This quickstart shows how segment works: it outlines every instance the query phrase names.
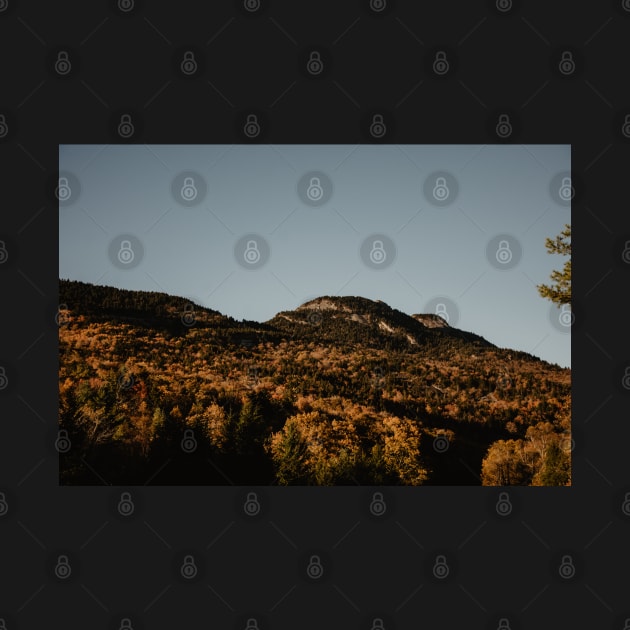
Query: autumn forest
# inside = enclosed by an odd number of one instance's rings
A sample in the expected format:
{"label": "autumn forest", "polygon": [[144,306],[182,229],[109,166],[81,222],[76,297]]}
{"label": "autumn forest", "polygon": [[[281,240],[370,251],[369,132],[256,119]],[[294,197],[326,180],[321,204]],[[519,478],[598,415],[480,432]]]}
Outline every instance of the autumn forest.
{"label": "autumn forest", "polygon": [[165,293],[132,291],[60,279],[59,312],[59,375],[60,483],[66,485],[514,485],[554,486],[571,484],[571,371],[522,352],[497,347],[478,335],[452,327],[437,314],[407,315],[381,302],[358,297],[320,297],[262,323],[238,320]]}

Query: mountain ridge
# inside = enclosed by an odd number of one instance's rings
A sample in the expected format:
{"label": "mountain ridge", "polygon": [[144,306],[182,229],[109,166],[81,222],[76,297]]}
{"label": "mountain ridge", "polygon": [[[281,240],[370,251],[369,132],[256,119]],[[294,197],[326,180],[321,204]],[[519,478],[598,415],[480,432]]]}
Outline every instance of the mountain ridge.
{"label": "mountain ridge", "polygon": [[[292,310],[280,311],[266,321],[238,320],[215,309],[202,306],[185,297],[154,291],[126,289],[74,280],[59,279],[59,307],[62,312],[73,310],[91,318],[105,320],[113,314],[120,319],[165,327],[175,334],[192,327],[221,329],[241,345],[285,339],[325,340],[347,346],[356,343],[364,343],[374,348],[383,347],[388,349],[405,347],[412,352],[429,350],[433,353],[462,354],[475,356],[487,351],[542,363],[556,369],[565,369],[524,351],[506,347],[498,347],[480,335],[451,326],[440,315],[429,313],[406,314],[382,301],[358,296],[321,296],[308,300]],[[186,318],[194,320],[192,326],[185,323]]]}
{"label": "mountain ridge", "polygon": [[[570,458],[565,446],[570,440],[571,372],[520,351],[498,348],[478,335],[456,329],[434,314],[407,315],[382,302],[356,296],[321,296],[263,322],[240,321],[182,298],[159,292],[136,291],[59,279],[59,419],[74,448],[59,457],[62,484],[95,483],[93,471],[115,484],[194,484],[225,485],[226,478],[238,484],[337,485],[358,484],[449,485],[565,485],[570,479]],[[182,446],[194,436],[195,455]]]}
{"label": "mountain ridge", "polygon": [[429,345],[439,346],[449,342],[467,343],[480,348],[497,348],[481,336],[450,326],[442,317],[430,313],[409,315],[390,306],[381,300],[373,300],[360,296],[321,296],[310,300],[291,310],[280,311],[266,321],[238,320],[217,310],[201,306],[186,298],[161,292],[124,289],[72,280],[60,279],[59,303],[67,310],[103,318],[114,314],[119,318],[138,321],[144,315],[146,321],[154,324],[161,323],[171,328],[176,320],[188,317],[196,325],[221,327],[232,330],[254,329],[265,335],[287,335],[291,338],[300,337],[312,339],[322,335],[330,341],[342,343],[361,342],[376,346],[383,344],[387,347],[405,345],[416,349]]}
{"label": "mountain ridge", "polygon": [[[159,296],[181,306],[192,305],[195,311],[199,311],[221,316],[236,322],[240,321],[215,309],[203,306],[188,298],[160,291],[152,291],[140,289],[126,289],[112,286],[67,279],[59,279],[60,295],[59,303],[68,306],[67,302],[69,294],[67,289],[74,286],[83,289],[90,287],[97,291],[103,292],[98,298],[100,308],[130,308],[138,301],[136,296]],[[350,302],[369,308],[379,306],[389,312],[395,312],[409,317],[416,318],[420,321],[423,317],[428,321],[441,322],[446,328],[449,324],[439,315],[428,313],[407,314],[390,306],[382,300],[374,300],[360,296],[332,296],[324,295],[309,300],[296,307],[293,311],[312,310],[337,310],[336,302],[346,306],[343,310],[347,312],[353,311],[348,306]],[[111,303],[109,292],[114,292],[128,299],[122,301],[119,306]],[[96,305],[85,294],[81,294],[81,300],[73,302],[77,306]],[[271,320],[284,311],[280,311],[267,320],[261,321],[242,319],[241,322],[264,323]],[[76,298],[76,293],[72,296]]]}

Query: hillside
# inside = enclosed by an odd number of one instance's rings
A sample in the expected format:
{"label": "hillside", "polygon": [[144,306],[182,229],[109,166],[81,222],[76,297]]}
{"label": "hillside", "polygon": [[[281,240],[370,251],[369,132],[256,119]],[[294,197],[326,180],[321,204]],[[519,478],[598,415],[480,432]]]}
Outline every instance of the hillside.
{"label": "hillside", "polygon": [[59,303],[60,393],[60,428],[66,431],[72,447],[60,455],[61,484],[293,484],[326,485],[350,484],[565,485],[570,483],[571,372],[519,351],[498,348],[478,335],[452,327],[436,314],[405,314],[381,302],[359,297],[318,297],[291,311],[282,311],[266,322],[240,322],[217,311],[193,305],[185,299],[154,292],[129,291],[61,279]]}

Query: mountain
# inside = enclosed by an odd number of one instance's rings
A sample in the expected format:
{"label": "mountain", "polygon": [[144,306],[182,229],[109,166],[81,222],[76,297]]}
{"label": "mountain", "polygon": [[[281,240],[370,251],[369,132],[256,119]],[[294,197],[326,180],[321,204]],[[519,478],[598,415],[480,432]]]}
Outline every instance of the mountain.
{"label": "mountain", "polygon": [[342,344],[361,343],[369,347],[419,349],[424,351],[442,349],[447,347],[462,352],[495,347],[480,336],[450,327],[441,316],[430,314],[408,315],[381,302],[361,297],[338,297],[324,296],[307,302],[293,311],[280,312],[267,323],[274,327],[297,335],[303,338],[317,338]]}
{"label": "mountain", "polygon": [[527,353],[498,348],[479,335],[452,327],[437,314],[408,315],[381,302],[359,297],[322,296],[264,322],[241,321],[165,293],[126,290],[67,280],[59,280],[60,426],[73,446],[59,456],[61,484],[197,484],[420,485],[566,485],[570,483],[570,371],[547,363]]}

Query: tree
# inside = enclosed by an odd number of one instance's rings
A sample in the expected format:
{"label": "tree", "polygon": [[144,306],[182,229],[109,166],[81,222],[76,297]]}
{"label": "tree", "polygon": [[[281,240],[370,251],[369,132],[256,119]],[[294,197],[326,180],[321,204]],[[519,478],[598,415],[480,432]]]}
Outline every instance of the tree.
{"label": "tree", "polygon": [[561,448],[556,441],[550,443],[546,451],[543,465],[541,469],[534,479],[533,485],[552,486],[561,486],[570,484],[571,463],[569,457]]}
{"label": "tree", "polygon": [[427,480],[427,472],[421,464],[419,454],[420,433],[416,425],[407,418],[388,417],[383,420],[384,435],[383,444],[383,457],[387,470],[396,474],[403,485],[420,485]]}
{"label": "tree", "polygon": [[274,463],[277,481],[281,485],[303,485],[309,482],[309,473],[307,465],[308,453],[308,446],[300,431],[297,419],[293,417],[288,419],[283,430],[273,435],[270,442],[270,450]]}
{"label": "tree", "polygon": [[571,224],[566,224],[561,233],[553,239],[549,238],[546,239],[545,245],[549,253],[569,256],[569,258],[564,264],[562,271],[554,270],[550,276],[553,284],[549,285],[542,284],[537,286],[540,295],[558,305],[571,304]]}
{"label": "tree", "polygon": [[491,445],[482,463],[482,473],[481,478],[483,486],[530,485],[531,477],[531,469],[524,456],[522,440],[504,440],[500,439]]}
{"label": "tree", "polygon": [[228,420],[228,417],[222,407],[216,403],[212,403],[204,410],[204,415],[206,422],[205,430],[208,438],[212,445],[216,447],[219,451],[225,450],[229,443],[232,437],[231,424]]}
{"label": "tree", "polygon": [[266,424],[258,397],[255,394],[251,393],[247,395],[241,408],[234,432],[234,441],[237,452],[242,455],[251,455],[259,451],[262,447],[265,438]]}

